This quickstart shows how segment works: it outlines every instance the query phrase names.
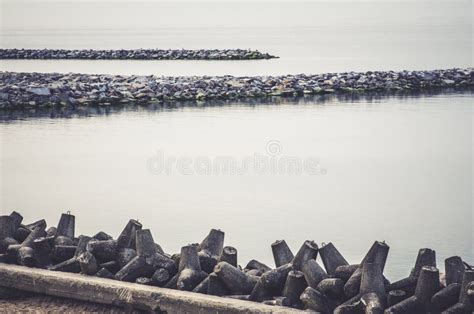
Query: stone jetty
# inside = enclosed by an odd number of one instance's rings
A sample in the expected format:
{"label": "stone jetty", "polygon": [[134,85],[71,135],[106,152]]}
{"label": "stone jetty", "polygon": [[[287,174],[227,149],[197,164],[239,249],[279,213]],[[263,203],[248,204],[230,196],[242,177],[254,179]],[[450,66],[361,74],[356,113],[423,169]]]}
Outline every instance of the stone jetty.
{"label": "stone jetty", "polygon": [[[160,306],[177,306],[182,298],[182,309],[199,303],[195,310],[206,308],[202,313],[217,311],[226,312],[226,299],[233,312],[281,312],[297,310],[325,313],[472,313],[474,309],[474,267],[457,255],[444,260],[445,273],[440,274],[435,251],[426,247],[419,250],[411,270],[407,268],[407,276],[391,282],[383,275],[391,247],[383,241],[374,241],[360,261],[348,261],[333,243],[319,243],[306,239],[298,249],[290,248],[284,240],[278,240],[270,245],[275,265],[269,265],[254,259],[242,264],[235,247],[225,246],[225,232],[213,228],[199,243],[183,245],[180,252],[169,254],[155,240],[151,231],[136,220],[129,220],[116,238],[102,231],[92,235],[78,235],[75,229],[75,216],[69,212],[62,214],[57,225],[48,227],[45,220],[24,224],[22,214],[14,211],[9,215],[0,216],[0,286],[13,291],[19,289],[90,300],[96,302],[123,306],[129,309],[144,308],[160,310]],[[267,311],[268,307],[259,308],[241,300],[257,302],[274,307],[275,311]],[[27,267],[44,270],[27,273]],[[197,294],[222,297],[203,298]],[[10,267],[5,264],[17,264],[25,267]],[[141,285],[130,285],[126,283],[137,283]],[[71,275],[63,272],[83,275]]]}
{"label": "stone jetty", "polygon": [[0,49],[0,59],[76,59],[99,60],[194,60],[253,60],[279,58],[267,53],[263,53],[257,50],[233,49],[203,49],[199,50],[179,49],[133,49],[127,50],[123,49],[117,50],[103,50],[81,49],[74,50],[58,49]]}
{"label": "stone jetty", "polygon": [[422,92],[412,91],[378,92],[356,93],[337,93],[317,95],[307,95],[292,97],[241,98],[237,99],[215,99],[203,101],[182,101],[151,103],[140,104],[135,106],[128,106],[127,104],[111,106],[96,105],[82,106],[73,105],[48,107],[22,107],[10,109],[0,109],[0,121],[7,121],[40,118],[79,118],[97,116],[106,116],[123,112],[144,112],[152,114],[163,111],[187,108],[208,108],[238,106],[247,107],[285,105],[300,106],[298,105],[331,104],[338,102],[343,102],[350,103],[357,102],[378,103],[389,98],[401,101],[405,101],[412,98],[423,97],[434,97],[440,95],[474,95],[474,90],[458,90],[436,89],[438,90],[420,91]]}
{"label": "stone jetty", "polygon": [[330,73],[310,75],[301,74],[297,75],[241,77],[227,76],[188,76],[174,77],[152,76],[94,75],[84,74],[32,73],[0,72],[0,109],[31,108],[62,106],[99,106],[144,104],[154,104],[166,102],[218,100],[229,100],[245,98],[286,97],[296,97],[305,95],[342,94],[357,94],[371,92],[398,92],[402,91],[423,92],[444,89],[458,90],[474,88],[474,70],[471,68],[424,71],[403,71],[399,72],[389,71]]}

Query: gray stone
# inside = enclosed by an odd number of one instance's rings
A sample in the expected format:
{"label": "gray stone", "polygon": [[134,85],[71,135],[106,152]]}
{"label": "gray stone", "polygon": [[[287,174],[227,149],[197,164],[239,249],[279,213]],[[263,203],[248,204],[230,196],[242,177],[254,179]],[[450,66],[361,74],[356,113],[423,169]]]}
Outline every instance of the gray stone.
{"label": "gray stone", "polygon": [[51,94],[50,89],[46,87],[33,87],[35,88],[31,88],[27,89],[27,91],[36,95],[43,96],[50,96]]}

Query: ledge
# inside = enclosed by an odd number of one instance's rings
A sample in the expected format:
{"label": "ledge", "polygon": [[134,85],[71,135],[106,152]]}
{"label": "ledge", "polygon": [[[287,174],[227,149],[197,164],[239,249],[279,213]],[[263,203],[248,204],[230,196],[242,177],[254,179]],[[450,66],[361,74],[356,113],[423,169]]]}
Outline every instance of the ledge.
{"label": "ledge", "polygon": [[125,307],[130,306],[139,309],[157,311],[164,311],[168,313],[278,313],[303,313],[300,311],[285,307],[270,306],[258,303],[233,299],[149,286],[83,275],[29,268],[21,266],[0,263],[0,286],[49,295],[91,302]]}

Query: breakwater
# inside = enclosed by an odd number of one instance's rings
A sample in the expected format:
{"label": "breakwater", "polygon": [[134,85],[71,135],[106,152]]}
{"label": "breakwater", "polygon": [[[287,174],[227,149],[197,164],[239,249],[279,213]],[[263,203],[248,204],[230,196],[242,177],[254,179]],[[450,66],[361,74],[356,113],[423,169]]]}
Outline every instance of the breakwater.
{"label": "breakwater", "polygon": [[[9,215],[0,216],[0,263],[7,263],[46,269],[51,271],[77,273],[85,275],[172,289],[263,303],[268,305],[288,307],[326,313],[470,313],[474,310],[474,268],[457,255],[444,260],[445,273],[441,275],[438,269],[435,250],[425,248],[420,249],[412,269],[407,271],[407,277],[389,283],[383,274],[390,248],[386,242],[375,241],[361,261],[350,264],[332,242],[319,244],[311,240],[305,241],[297,251],[293,251],[284,240],[275,241],[271,246],[275,266],[270,266],[254,259],[241,267],[237,248],[224,245],[225,232],[213,228],[200,243],[184,245],[179,253],[169,254],[154,240],[151,231],[135,220],[130,220],[116,239],[102,230],[94,235],[75,235],[75,216],[68,213],[62,214],[57,225],[48,228],[44,219],[26,225],[18,212],[13,212]],[[159,299],[127,298],[124,305],[133,307],[135,302],[159,303]],[[68,295],[67,289],[71,289],[71,295],[77,294],[76,286],[61,283],[61,293]],[[34,281],[34,285],[46,284],[47,279]],[[34,287],[34,291],[42,291],[41,287]],[[94,298],[100,298],[100,288]],[[104,293],[103,298],[110,298],[110,294]],[[317,260],[317,256],[322,260],[322,267]],[[48,285],[55,283],[51,278]]]}
{"label": "breakwater", "polygon": [[277,58],[278,57],[256,50],[234,49],[202,49],[198,50],[180,49],[136,49],[104,50],[82,49],[73,50],[61,49],[0,49],[0,59],[75,59],[98,60],[252,60]]}
{"label": "breakwater", "polygon": [[329,73],[312,75],[257,76],[251,77],[217,76],[199,76],[177,77],[103,75],[44,73],[30,73],[0,72],[0,108],[14,108],[29,107],[33,108],[53,106],[84,106],[97,105],[101,106],[139,104],[149,104],[167,102],[217,100],[228,100],[244,98],[295,97],[306,95],[320,95],[336,93],[398,92],[403,91],[427,91],[448,88],[453,90],[470,89],[474,88],[474,69],[449,69],[447,70],[417,71],[406,71],[396,72],[392,71]]}
{"label": "breakwater", "polygon": [[468,95],[474,96],[474,90],[460,90],[441,89],[418,92],[412,91],[377,92],[357,93],[337,93],[317,95],[304,95],[300,97],[274,97],[258,98],[220,99],[214,99],[203,102],[190,101],[150,103],[141,104],[134,106],[123,105],[109,106],[94,105],[86,106],[76,106],[72,105],[48,107],[22,107],[0,110],[0,121],[9,121],[25,119],[46,118],[58,119],[67,118],[84,118],[96,116],[107,116],[113,114],[128,112],[140,112],[152,114],[157,112],[188,108],[206,108],[240,106],[246,107],[288,105],[296,106],[314,104],[332,104],[336,102],[349,103],[357,102],[378,103],[381,101],[389,99],[396,99],[400,101],[409,101],[414,98],[425,97],[435,97],[439,95],[451,96]]}

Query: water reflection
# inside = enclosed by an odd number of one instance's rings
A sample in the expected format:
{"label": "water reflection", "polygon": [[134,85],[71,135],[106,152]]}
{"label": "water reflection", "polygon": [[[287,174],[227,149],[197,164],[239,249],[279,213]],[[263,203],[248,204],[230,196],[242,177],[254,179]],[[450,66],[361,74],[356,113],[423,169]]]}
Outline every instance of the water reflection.
{"label": "water reflection", "polygon": [[385,98],[397,99],[401,101],[416,98],[431,97],[439,95],[453,96],[458,95],[470,95],[474,93],[474,87],[463,90],[433,90],[420,92],[418,91],[411,91],[391,92],[353,93],[349,94],[345,93],[318,95],[308,95],[296,97],[245,98],[230,100],[183,101],[177,102],[151,102],[146,105],[138,105],[90,106],[84,107],[71,105],[58,107],[40,108],[0,109],[0,121],[5,122],[19,120],[39,118],[76,118],[83,117],[104,116],[126,112],[156,112],[174,110],[184,108],[243,106],[250,107],[283,105],[328,104],[342,102],[347,103],[356,102],[375,103],[379,102]]}

